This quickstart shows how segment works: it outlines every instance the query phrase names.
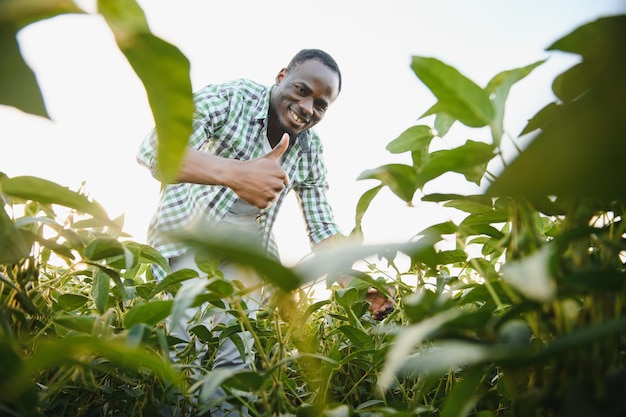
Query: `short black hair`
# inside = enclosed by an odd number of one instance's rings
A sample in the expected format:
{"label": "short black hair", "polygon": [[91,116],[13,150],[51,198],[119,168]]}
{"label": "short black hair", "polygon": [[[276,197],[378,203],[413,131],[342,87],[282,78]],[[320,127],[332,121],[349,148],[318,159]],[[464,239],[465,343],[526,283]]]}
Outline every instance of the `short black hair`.
{"label": "short black hair", "polygon": [[314,59],[317,60],[337,74],[339,82],[338,87],[338,94],[341,90],[342,84],[342,76],[338,65],[334,58],[331,55],[324,51],[319,49],[302,49],[292,58],[286,69],[288,71],[300,64],[308,60]]}

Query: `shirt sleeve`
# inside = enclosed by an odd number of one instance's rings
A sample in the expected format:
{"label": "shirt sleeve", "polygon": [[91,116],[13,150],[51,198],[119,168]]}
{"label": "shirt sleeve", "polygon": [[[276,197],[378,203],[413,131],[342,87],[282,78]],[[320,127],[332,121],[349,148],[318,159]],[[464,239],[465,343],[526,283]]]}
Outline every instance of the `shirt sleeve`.
{"label": "shirt sleeve", "polygon": [[325,239],[341,233],[341,231],[335,220],[331,205],[328,200],[326,193],[329,187],[327,180],[327,170],[323,160],[320,147],[313,157],[310,172],[307,179],[294,187],[299,205],[305,221],[308,237],[312,247]]}
{"label": "shirt sleeve", "polygon": [[[217,86],[210,85],[194,94],[194,99],[195,111],[192,123],[192,132],[188,140],[188,146],[200,150],[219,126],[223,123],[225,118],[228,113],[229,103],[229,99],[228,95],[221,93]],[[154,178],[159,179],[157,164],[158,146],[158,137],[156,128],[153,128],[143,140],[140,145],[137,157],[138,163],[148,168]]]}

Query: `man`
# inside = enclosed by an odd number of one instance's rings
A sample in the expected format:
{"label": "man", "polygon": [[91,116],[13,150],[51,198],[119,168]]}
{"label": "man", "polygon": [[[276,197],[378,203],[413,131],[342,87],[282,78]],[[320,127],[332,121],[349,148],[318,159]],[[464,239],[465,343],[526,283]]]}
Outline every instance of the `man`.
{"label": "man", "polygon": [[[309,239],[314,249],[341,236],[325,193],[328,187],[320,137],[311,128],[321,121],[341,90],[342,79],[338,64],[326,52],[315,49],[306,49],[297,53],[286,68],[280,70],[272,87],[268,88],[249,80],[237,80],[219,85],[209,85],[194,95],[196,110],[189,146],[176,182],[164,187],[156,213],[149,225],[148,242],[169,259],[172,270],[195,267],[193,251],[181,244],[167,239],[167,232],[196,228],[200,225],[226,223],[248,230],[258,229],[260,242],[270,256],[279,257],[272,233],[272,227],[285,196],[291,189],[296,192],[303,214]],[[156,162],[157,137],[154,129],[141,144],[138,161],[148,167],[157,179]],[[382,320],[390,310],[391,301],[373,290],[368,296],[373,317]],[[233,358],[232,351],[214,367],[245,367],[251,358]],[[227,264],[226,278],[237,279],[238,270]],[[163,278],[164,271],[156,270],[157,279]]]}

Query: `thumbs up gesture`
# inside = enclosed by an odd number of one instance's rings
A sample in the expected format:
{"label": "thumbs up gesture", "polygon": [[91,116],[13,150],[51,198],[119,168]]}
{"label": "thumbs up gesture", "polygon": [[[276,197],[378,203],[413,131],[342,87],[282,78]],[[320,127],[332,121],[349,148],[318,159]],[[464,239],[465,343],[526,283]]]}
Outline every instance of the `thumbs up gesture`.
{"label": "thumbs up gesture", "polygon": [[280,165],[279,159],[289,146],[289,135],[285,133],[278,144],[264,156],[254,159],[245,161],[222,158],[212,154],[188,148],[177,181],[190,183],[225,186],[233,190],[240,198],[258,208],[263,209],[269,207],[278,197],[290,180]]}
{"label": "thumbs up gesture", "polygon": [[241,198],[247,202],[261,209],[269,207],[278,197],[283,190],[288,184],[289,180],[288,176],[280,165],[279,160],[282,155],[287,149],[289,145],[289,135],[285,133],[278,144],[269,152],[264,156],[254,159],[246,161],[236,161],[235,168],[226,185],[230,188]]}

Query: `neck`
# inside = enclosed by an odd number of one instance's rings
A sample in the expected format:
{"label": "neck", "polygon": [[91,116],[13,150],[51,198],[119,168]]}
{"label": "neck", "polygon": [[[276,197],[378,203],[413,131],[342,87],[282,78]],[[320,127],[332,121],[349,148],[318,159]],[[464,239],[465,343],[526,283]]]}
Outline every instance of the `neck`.
{"label": "neck", "polygon": [[267,131],[267,136],[270,144],[273,149],[280,141],[282,137],[283,131],[280,127],[276,120],[271,117],[268,122]]}

